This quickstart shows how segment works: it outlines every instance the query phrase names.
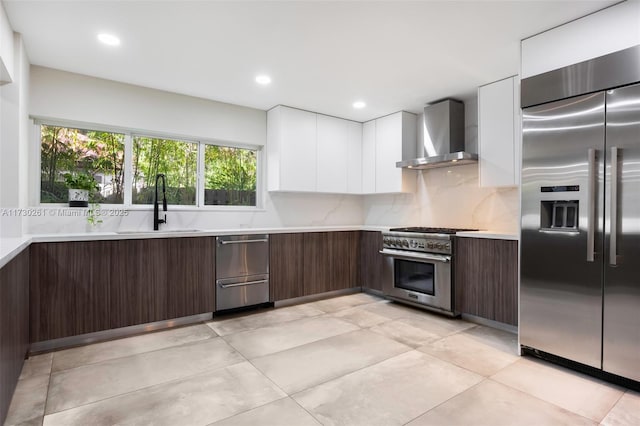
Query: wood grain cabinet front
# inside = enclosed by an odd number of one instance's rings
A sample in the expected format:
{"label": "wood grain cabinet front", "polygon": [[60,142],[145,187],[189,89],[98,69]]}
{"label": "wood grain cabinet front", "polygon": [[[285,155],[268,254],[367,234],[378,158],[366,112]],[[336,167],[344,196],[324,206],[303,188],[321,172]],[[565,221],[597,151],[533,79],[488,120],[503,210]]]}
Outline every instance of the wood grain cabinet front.
{"label": "wood grain cabinet front", "polygon": [[32,342],[36,342],[105,330],[111,327],[110,316],[111,312],[110,297],[111,273],[115,269],[111,262],[111,254],[116,241],[89,241],[83,242],[39,243],[31,245],[30,306],[30,337]]}
{"label": "wood grain cabinet front", "polygon": [[211,312],[215,310],[215,246],[213,237],[197,237],[195,238],[139,239],[108,241],[43,243],[32,244],[31,252],[30,303],[30,337],[32,343],[88,333]]}
{"label": "wood grain cabinet front", "polygon": [[379,252],[382,248],[383,243],[382,238],[382,233],[375,231],[362,231],[360,234],[359,273],[361,286],[366,289],[376,290],[382,293],[383,287],[383,266],[384,258]]}
{"label": "wood grain cabinet front", "polygon": [[270,278],[271,300],[277,301],[361,286],[359,283],[357,262],[359,257],[359,231],[341,231],[339,232],[314,232],[308,233],[274,234],[270,235]]}
{"label": "wood grain cabinet front", "polygon": [[6,264],[0,271],[0,424],[4,424],[13,393],[22,370],[24,359],[28,349],[29,339],[29,249],[26,249]]}
{"label": "wood grain cabinet front", "polygon": [[456,241],[455,280],[456,286],[455,293],[456,309],[460,312],[512,325],[517,325],[518,311],[518,241],[506,240],[458,237]]}

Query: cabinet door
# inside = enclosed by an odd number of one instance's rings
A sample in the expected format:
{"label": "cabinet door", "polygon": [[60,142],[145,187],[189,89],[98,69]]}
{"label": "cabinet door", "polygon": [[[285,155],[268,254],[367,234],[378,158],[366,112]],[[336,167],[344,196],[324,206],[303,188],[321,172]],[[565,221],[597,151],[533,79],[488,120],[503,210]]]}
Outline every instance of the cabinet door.
{"label": "cabinet door", "polygon": [[167,290],[167,318],[175,318],[211,312],[215,311],[215,239],[211,237],[200,237],[196,238],[173,238],[168,240],[168,260],[169,264]]}
{"label": "cabinet door", "polygon": [[360,253],[359,257],[360,279],[360,284],[363,288],[367,288],[381,292],[383,288],[383,281],[382,283],[384,258],[379,252],[382,248],[382,232],[362,231],[360,234]]}
{"label": "cabinet door", "polygon": [[517,241],[474,238],[456,238],[455,284],[456,304],[456,309],[461,312],[512,325],[517,325],[517,315],[518,309],[517,298],[518,266],[518,256]]}
{"label": "cabinet door", "polygon": [[329,232],[319,232],[317,233],[304,233],[303,265],[304,277],[304,295],[310,295],[317,294],[329,291],[330,271],[331,266],[330,257],[330,253]]}
{"label": "cabinet door", "polygon": [[348,157],[349,153],[348,146],[348,121],[324,115],[317,115],[317,192],[340,193],[346,193],[348,188]]}
{"label": "cabinet door", "polygon": [[402,185],[402,169],[396,168],[396,162],[402,160],[402,117],[401,113],[396,113],[376,120],[376,138],[375,145],[376,149],[375,186],[377,193],[389,193],[398,192]]}
{"label": "cabinet door", "polygon": [[348,121],[347,126],[347,192],[351,194],[362,194],[362,165],[363,161],[362,154],[362,124],[360,123]]}
{"label": "cabinet door", "polygon": [[0,269],[0,424],[4,422],[13,393],[22,369],[25,357],[29,347],[29,249],[26,249]]}
{"label": "cabinet door", "polygon": [[304,295],[317,294],[330,291],[358,287],[358,280],[356,264],[359,255],[358,244],[358,231],[347,231],[343,232],[304,233]]}
{"label": "cabinet door", "polygon": [[351,288],[359,286],[358,279],[357,261],[359,256],[359,231],[344,231],[342,232],[332,232],[328,233],[329,243],[329,272],[328,291],[338,290]]}
{"label": "cabinet door", "polygon": [[116,241],[113,250],[113,263],[118,268],[113,268],[110,288],[111,298],[111,315],[110,328],[116,328],[163,320],[168,318],[167,313],[167,294],[168,272],[170,268],[181,267],[170,260],[168,256],[169,239],[147,239],[145,240],[124,240]]}
{"label": "cabinet door", "polygon": [[371,194],[376,192],[376,120],[363,123],[362,138],[362,193],[367,194]]}
{"label": "cabinet door", "polygon": [[280,190],[310,192],[316,191],[317,185],[316,179],[317,171],[316,167],[317,149],[317,121],[315,113],[283,107],[278,108],[282,108],[280,120],[280,145],[279,149],[280,163]]}
{"label": "cabinet door", "polygon": [[511,186],[518,185],[517,178],[519,174],[516,157],[519,152],[515,145],[520,143],[516,139],[519,127],[516,123],[518,116],[516,112],[516,78],[512,77],[478,88],[479,161],[480,185],[484,187]]}
{"label": "cabinet door", "polygon": [[270,298],[272,302],[304,296],[303,254],[304,234],[300,233],[294,233],[292,234],[271,234],[269,237],[269,266]]}
{"label": "cabinet door", "polygon": [[110,328],[110,320],[111,309],[109,287],[112,273],[119,271],[121,267],[115,268],[111,258],[114,242],[106,241],[45,243],[33,244],[31,248],[30,305],[30,334],[32,342],[42,341],[104,330]]}

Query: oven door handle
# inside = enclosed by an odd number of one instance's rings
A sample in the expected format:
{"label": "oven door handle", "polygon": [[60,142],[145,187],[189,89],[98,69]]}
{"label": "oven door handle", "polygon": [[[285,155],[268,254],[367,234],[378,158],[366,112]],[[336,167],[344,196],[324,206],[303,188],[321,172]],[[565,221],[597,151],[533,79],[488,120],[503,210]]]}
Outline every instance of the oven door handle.
{"label": "oven door handle", "polygon": [[451,261],[451,256],[439,255],[435,254],[417,253],[408,253],[403,251],[388,249],[384,249],[379,251],[380,254],[387,256],[409,260],[421,262],[430,261],[434,261],[443,263],[447,263]]}

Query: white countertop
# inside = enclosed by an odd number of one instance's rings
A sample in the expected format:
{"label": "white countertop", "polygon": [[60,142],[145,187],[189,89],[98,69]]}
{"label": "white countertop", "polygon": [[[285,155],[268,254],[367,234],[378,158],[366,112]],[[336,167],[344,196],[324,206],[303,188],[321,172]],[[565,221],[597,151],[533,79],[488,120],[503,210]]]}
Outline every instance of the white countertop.
{"label": "white countertop", "polygon": [[481,238],[490,239],[519,240],[519,235],[515,233],[510,233],[498,231],[474,231],[460,232],[456,233],[457,237]]}
{"label": "white countertop", "polygon": [[31,236],[21,236],[23,237],[5,238],[0,238],[0,268],[4,267],[5,265],[21,252],[28,247],[31,242]]}
{"label": "white countertop", "polygon": [[127,231],[111,232],[58,233],[54,234],[41,234],[27,235],[17,238],[0,238],[0,268],[5,265],[32,243],[83,241],[106,240],[142,239],[157,238],[199,237],[228,235],[261,234],[312,232],[359,231],[387,231],[389,226],[316,226],[294,227],[250,228],[224,229],[194,230]]}
{"label": "white countertop", "polygon": [[[195,230],[128,231],[110,232],[61,233],[53,234],[43,234],[25,235],[21,237],[0,239],[0,267],[4,266],[18,254],[32,243],[53,242],[108,240],[142,239],[155,238],[198,237],[228,235],[289,233],[308,232],[362,231],[376,231],[383,232],[389,230],[390,226],[315,226],[293,227],[251,228],[223,229]],[[462,237],[512,240],[518,240],[519,236],[515,234],[497,231],[472,231],[467,232],[458,232],[455,236]]]}

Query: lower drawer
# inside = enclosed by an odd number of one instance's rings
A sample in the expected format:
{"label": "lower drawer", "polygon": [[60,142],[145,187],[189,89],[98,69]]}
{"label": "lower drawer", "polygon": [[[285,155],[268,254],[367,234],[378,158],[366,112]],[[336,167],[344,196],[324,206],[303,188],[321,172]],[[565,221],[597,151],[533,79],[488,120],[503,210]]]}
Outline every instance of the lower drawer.
{"label": "lower drawer", "polygon": [[269,302],[269,274],[262,274],[257,275],[220,279],[216,280],[216,311],[243,307]]}

